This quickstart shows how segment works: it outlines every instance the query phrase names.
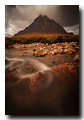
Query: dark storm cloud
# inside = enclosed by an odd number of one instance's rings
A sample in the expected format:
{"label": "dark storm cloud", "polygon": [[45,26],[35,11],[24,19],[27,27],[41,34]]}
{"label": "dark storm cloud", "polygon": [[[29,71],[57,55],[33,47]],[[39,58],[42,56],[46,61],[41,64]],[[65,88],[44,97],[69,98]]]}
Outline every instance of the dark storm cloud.
{"label": "dark storm cloud", "polygon": [[58,18],[61,25],[64,26],[70,26],[75,25],[79,23],[79,6],[77,5],[63,5],[59,6],[58,10],[59,8],[59,15],[60,13],[59,17],[61,18]]}
{"label": "dark storm cloud", "polygon": [[16,6],[14,5],[8,5],[9,8],[16,8]]}
{"label": "dark storm cloud", "polygon": [[[18,5],[20,6],[16,5],[17,6],[13,5],[6,5],[5,8],[5,22],[9,25],[8,29],[6,26],[6,31],[5,33],[9,35],[13,35],[19,31],[30,25],[34,20],[35,18],[39,16],[39,14],[46,15],[51,19],[53,19],[62,26],[67,28],[67,27],[71,29],[72,30],[71,28],[78,24],[79,22],[79,6],[77,5],[67,5],[69,6],[65,5]],[[70,31],[69,29],[68,31]]]}

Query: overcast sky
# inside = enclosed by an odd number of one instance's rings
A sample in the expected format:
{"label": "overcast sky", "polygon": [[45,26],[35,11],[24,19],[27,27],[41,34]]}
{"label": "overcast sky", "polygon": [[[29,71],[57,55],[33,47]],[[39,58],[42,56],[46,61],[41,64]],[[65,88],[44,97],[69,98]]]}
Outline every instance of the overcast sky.
{"label": "overcast sky", "polygon": [[54,20],[58,23],[68,32],[73,32],[75,34],[79,34],[79,6],[77,5],[6,5],[5,8],[5,36],[9,36],[8,37],[12,36],[21,30],[22,30],[26,27],[30,25],[34,20],[37,17],[41,14],[43,15],[47,15],[49,18]]}

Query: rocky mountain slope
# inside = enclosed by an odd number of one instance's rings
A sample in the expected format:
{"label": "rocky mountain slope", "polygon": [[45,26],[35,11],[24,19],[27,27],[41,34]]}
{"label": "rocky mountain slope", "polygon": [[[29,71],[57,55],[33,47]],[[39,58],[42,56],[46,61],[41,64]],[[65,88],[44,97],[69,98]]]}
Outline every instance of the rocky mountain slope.
{"label": "rocky mountain slope", "polygon": [[18,36],[28,34],[34,34],[32,33],[39,34],[67,34],[67,33],[62,26],[61,26],[52,19],[49,19],[46,15],[42,16],[44,15],[40,15],[33,21],[35,22],[32,22],[29,26],[24,29],[25,30],[20,31],[13,36]]}

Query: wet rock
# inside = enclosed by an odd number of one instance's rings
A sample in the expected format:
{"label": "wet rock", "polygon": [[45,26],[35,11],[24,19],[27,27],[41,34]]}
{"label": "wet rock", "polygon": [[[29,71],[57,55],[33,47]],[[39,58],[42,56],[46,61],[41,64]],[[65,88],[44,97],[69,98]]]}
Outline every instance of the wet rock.
{"label": "wet rock", "polygon": [[52,48],[54,45],[55,44],[52,44]]}
{"label": "wet rock", "polygon": [[23,93],[24,92],[28,92],[30,83],[31,80],[28,78],[22,78],[18,79],[15,83],[14,81],[13,87],[13,90],[18,92],[18,91]]}
{"label": "wet rock", "polygon": [[10,61],[9,64],[10,62],[11,66],[10,65],[5,67],[5,72],[9,73],[7,72],[11,73],[13,72],[17,73],[17,69],[18,71],[20,66],[22,62],[23,61],[13,61],[15,62]]}
{"label": "wet rock", "polygon": [[75,62],[79,62],[79,54],[77,54],[73,60]]}
{"label": "wet rock", "polygon": [[48,70],[43,71],[42,73],[40,72],[38,73],[32,78],[30,88],[32,92],[37,93],[42,90],[43,92],[45,89],[45,88],[49,87],[50,83],[51,85],[52,79],[52,71]]}
{"label": "wet rock", "polygon": [[19,56],[26,55],[27,52],[28,54],[28,51],[24,51],[14,54],[14,56]]}
{"label": "wet rock", "polygon": [[63,49],[59,49],[59,53],[63,54],[64,52],[64,50]]}
{"label": "wet rock", "polygon": [[23,74],[29,74],[33,72],[34,70],[34,68],[30,66],[27,66],[23,68],[19,71]]}
{"label": "wet rock", "polygon": [[[78,79],[79,81],[79,71],[78,64],[68,63],[64,63],[66,64],[60,64],[56,66],[56,65],[51,68],[55,71],[56,74],[58,74],[58,75],[56,75],[59,80],[60,78],[58,76],[59,75],[60,76],[60,75],[64,76],[64,78],[65,80],[70,79],[72,79],[72,75],[74,77],[73,82],[75,82],[76,80],[77,79],[77,85],[79,85],[78,81],[79,83]],[[69,82],[71,82],[70,80]],[[67,76],[69,77],[66,77]],[[75,78],[75,81],[74,80]],[[67,82],[68,82],[68,81],[67,80]],[[75,83],[75,84],[76,84],[76,83]]]}
{"label": "wet rock", "polygon": [[55,48],[52,52],[53,55],[56,55],[58,52]]}
{"label": "wet rock", "polygon": [[42,46],[40,49],[41,50],[43,50]]}
{"label": "wet rock", "polygon": [[68,51],[68,55],[74,55],[76,53],[73,51]]}
{"label": "wet rock", "polygon": [[12,45],[9,45],[8,48],[13,49],[11,48],[16,48]]}
{"label": "wet rock", "polygon": [[75,42],[74,45],[79,45],[79,42]]}
{"label": "wet rock", "polygon": [[38,46],[40,44],[35,44]]}
{"label": "wet rock", "polygon": [[41,72],[38,73],[32,78],[30,88],[32,92],[36,92],[40,89],[41,85],[41,83],[43,80],[43,76]]}
{"label": "wet rock", "polygon": [[45,56],[45,53],[43,53],[43,50],[38,50],[40,51],[36,51],[32,54],[37,57],[41,57]]}
{"label": "wet rock", "polygon": [[56,61],[52,59],[51,61],[52,63],[56,63]]}
{"label": "wet rock", "polygon": [[5,60],[5,65],[7,65],[9,63],[11,62],[6,59]]}
{"label": "wet rock", "polygon": [[55,44],[53,47],[53,49],[57,49],[58,48]]}
{"label": "wet rock", "polygon": [[44,51],[43,54],[46,55],[49,53],[46,51]]}
{"label": "wet rock", "polygon": [[64,53],[67,54],[68,53],[68,49],[64,49]]}
{"label": "wet rock", "polygon": [[11,84],[17,81],[19,79],[16,77],[17,76],[12,73],[6,73],[5,76],[5,82],[7,83],[11,83]]}
{"label": "wet rock", "polygon": [[75,47],[74,43],[72,46],[73,47]]}
{"label": "wet rock", "polygon": [[66,43],[66,48],[70,48],[71,47],[69,43]]}
{"label": "wet rock", "polygon": [[48,46],[48,43],[46,43],[46,46]]}
{"label": "wet rock", "polygon": [[36,48],[33,48],[33,51],[36,51]]}
{"label": "wet rock", "polygon": [[13,66],[18,66],[19,64],[19,67],[22,62],[23,61],[17,61],[15,62],[14,62]]}
{"label": "wet rock", "polygon": [[13,48],[18,49],[16,48],[21,48],[21,45],[17,43],[13,45]]}
{"label": "wet rock", "polygon": [[32,82],[35,83],[42,79],[42,75],[43,76],[41,72],[37,73],[32,79]]}
{"label": "wet rock", "polygon": [[75,47],[75,50],[78,51],[79,51],[79,47]]}

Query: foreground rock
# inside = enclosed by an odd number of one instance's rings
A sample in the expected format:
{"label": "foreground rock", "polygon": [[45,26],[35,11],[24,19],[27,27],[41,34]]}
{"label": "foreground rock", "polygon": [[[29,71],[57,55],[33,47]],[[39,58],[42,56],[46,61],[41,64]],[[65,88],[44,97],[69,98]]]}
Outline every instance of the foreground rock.
{"label": "foreground rock", "polygon": [[21,74],[29,74],[33,72],[34,70],[34,68],[30,66],[27,66],[25,67],[20,70]]}
{"label": "foreground rock", "polygon": [[[45,71],[42,73],[40,72],[35,75],[31,80],[29,78],[19,79],[17,81],[15,77],[11,75],[10,77],[6,76],[6,80],[13,81],[11,84],[11,87],[6,87],[6,114],[21,115],[45,115],[78,115],[79,113],[79,68],[77,63],[71,64],[73,63],[66,63],[64,64],[56,65],[52,67],[52,70],[54,71]],[[7,83],[6,86],[8,85]]]}
{"label": "foreground rock", "polygon": [[33,55],[37,57],[41,57],[45,56],[45,52],[44,54],[42,50],[40,50],[38,51],[33,52]]}
{"label": "foreground rock", "polygon": [[79,62],[79,54],[77,54],[73,60],[75,62]]}
{"label": "foreground rock", "polygon": [[47,43],[46,44],[40,43],[25,44],[20,45],[22,44],[17,44],[17,43],[13,45],[10,45],[9,48],[20,49],[24,51],[21,52],[14,55],[19,56],[25,55],[29,53],[30,53],[35,56],[38,57],[42,57],[46,55],[50,55],[51,53],[51,55],[64,54],[75,55],[78,51],[79,53],[79,43],[77,42],[72,42],[68,43],[66,42],[64,43],[55,43],[51,45]]}

